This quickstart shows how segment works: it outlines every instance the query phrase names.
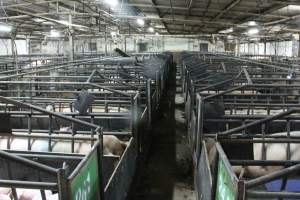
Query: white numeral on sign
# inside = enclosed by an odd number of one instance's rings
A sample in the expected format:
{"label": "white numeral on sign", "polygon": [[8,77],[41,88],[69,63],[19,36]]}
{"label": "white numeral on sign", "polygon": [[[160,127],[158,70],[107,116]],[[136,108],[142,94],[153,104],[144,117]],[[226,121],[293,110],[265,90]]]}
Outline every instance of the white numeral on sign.
{"label": "white numeral on sign", "polygon": [[80,187],[76,193],[76,197],[75,200],[89,200],[91,190],[91,186],[90,175],[89,172],[87,177],[83,182],[82,187]]}

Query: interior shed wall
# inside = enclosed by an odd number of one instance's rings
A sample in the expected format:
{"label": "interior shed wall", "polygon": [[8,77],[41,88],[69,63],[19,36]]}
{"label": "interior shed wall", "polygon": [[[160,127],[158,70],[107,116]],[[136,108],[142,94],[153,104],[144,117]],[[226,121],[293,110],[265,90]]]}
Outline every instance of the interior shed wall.
{"label": "interior shed wall", "polygon": [[[125,36],[112,39],[110,36],[107,40],[107,46],[105,49],[105,38],[81,39],[74,41],[74,53],[105,53],[106,48],[109,56],[113,51],[117,47],[130,53],[138,51],[138,47],[139,43],[147,43],[147,52],[172,51],[200,51],[200,43],[208,43],[208,52],[225,52],[225,47],[224,42],[219,40],[214,42],[207,40],[185,38],[165,37],[159,36],[161,37],[134,37],[126,36],[126,44],[125,41]],[[266,52],[265,49],[264,43],[246,43],[240,44],[240,54],[270,55],[274,55],[294,57],[298,56],[299,43],[297,39],[292,41],[270,42],[266,42]],[[31,41],[31,53],[60,54],[67,54],[68,41],[58,41],[52,40],[45,43],[41,41]],[[11,39],[0,39],[0,55],[11,55]],[[17,53],[20,55],[24,54],[28,54],[29,49],[26,40],[16,40]],[[91,43],[95,43],[96,49],[91,49]]]}
{"label": "interior shed wall", "polygon": [[[12,55],[12,47],[11,40],[9,39],[0,39],[0,55]],[[17,50],[17,54],[28,54],[28,50],[26,40],[15,40],[16,50]]]}
{"label": "interior shed wall", "polygon": [[[108,55],[112,54],[115,48],[119,48],[125,50],[130,53],[139,51],[139,45],[142,43],[146,45],[146,52],[177,51],[200,51],[200,43],[208,44],[208,52],[224,52],[225,46],[223,41],[215,41],[213,44],[211,41],[205,40],[185,38],[158,37],[133,37],[125,36],[127,37],[116,38],[112,39],[112,38],[106,39],[107,46],[105,47],[105,38],[82,39],[74,41],[74,53],[105,53],[107,48]],[[68,54],[68,41],[49,41],[46,43],[42,43],[42,41],[35,41],[31,43],[31,53],[59,54]],[[0,52],[1,55],[6,52]],[[90,48],[93,46],[97,48]]]}
{"label": "interior shed wall", "polygon": [[292,41],[270,42],[266,42],[266,53],[265,50],[265,44],[263,43],[244,43],[240,45],[240,53],[242,54],[261,55],[273,55],[284,56],[293,57],[298,56],[298,50],[299,46],[298,43],[299,43],[296,39]]}

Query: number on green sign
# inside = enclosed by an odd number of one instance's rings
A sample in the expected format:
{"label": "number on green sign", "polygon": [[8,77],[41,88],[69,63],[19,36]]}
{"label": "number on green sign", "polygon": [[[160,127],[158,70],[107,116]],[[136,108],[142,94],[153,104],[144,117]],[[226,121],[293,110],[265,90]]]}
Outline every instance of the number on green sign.
{"label": "number on green sign", "polygon": [[231,179],[230,174],[225,166],[225,165],[221,159],[219,159],[218,168],[217,189],[216,187],[216,200],[235,200],[235,192],[234,185]]}
{"label": "number on green sign", "polygon": [[87,177],[86,180],[84,180],[82,187],[77,190],[79,191],[77,191],[75,200],[88,200],[88,198],[90,195],[91,182],[90,179],[90,175],[89,172]]}
{"label": "number on green sign", "polygon": [[78,174],[74,178],[71,182],[71,199],[74,200],[100,200],[99,193],[100,188],[99,186],[98,165],[98,161],[97,152],[95,151],[87,161],[84,166],[80,169]]}

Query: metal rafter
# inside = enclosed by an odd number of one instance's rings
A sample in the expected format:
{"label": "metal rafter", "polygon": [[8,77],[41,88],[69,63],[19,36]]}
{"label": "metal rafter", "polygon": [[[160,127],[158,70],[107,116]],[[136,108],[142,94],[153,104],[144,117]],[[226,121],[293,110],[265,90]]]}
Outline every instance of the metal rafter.
{"label": "metal rafter", "polygon": [[[131,4],[124,4],[124,6],[128,6],[128,5],[140,8],[151,8],[166,9],[171,10],[171,7],[167,5],[162,5],[144,4],[133,3]],[[206,8],[202,8],[198,7],[196,8],[192,8],[193,11],[198,12],[206,12],[219,13],[223,11],[221,9],[209,8],[208,8],[211,3],[211,0],[209,0],[210,4],[207,4]],[[248,12],[234,11],[229,11],[233,14],[240,15],[255,16],[259,16],[262,14],[252,12]],[[276,14],[265,14],[264,17],[271,18],[275,18],[284,19],[288,17],[286,16]],[[184,6],[183,7],[173,6],[173,10],[186,11],[188,11],[189,8]],[[145,13],[147,13],[147,11],[142,11]]]}
{"label": "metal rafter", "polygon": [[[272,12],[291,4],[300,6],[300,2],[289,0],[285,1],[281,0],[275,0],[263,5],[263,7],[259,7],[254,1],[249,1],[250,7],[246,9],[252,11],[248,12],[242,12],[246,5],[238,5],[242,0],[232,0],[221,9],[216,9],[217,2],[212,0],[208,0],[204,2],[198,1],[195,8],[195,0],[186,0],[185,4],[181,6],[178,0],[170,0],[165,4],[161,4],[156,0],[151,0],[151,4],[131,3],[121,4],[124,6],[131,6],[145,9],[142,10],[146,17],[140,17],[152,22],[160,22],[169,34],[174,34],[183,33],[188,34],[202,32],[216,33],[220,30],[231,27],[248,28],[240,25],[247,21],[263,19],[264,25],[287,24],[291,20],[300,17],[300,12],[292,17],[287,16],[283,14],[277,14]],[[120,27],[120,30],[125,30],[124,27],[130,26],[136,18],[135,16],[123,15],[111,11],[107,5],[95,1],[85,0],[45,0],[39,1],[25,0],[21,0],[14,4],[5,4],[2,8],[8,11],[8,16],[0,16],[0,20],[6,20],[14,24],[18,23],[18,29],[24,33],[31,28],[35,31],[41,27],[48,30],[49,26],[34,20],[34,18],[40,18],[54,23],[61,27],[67,27],[60,23],[60,16],[71,14],[74,18],[74,25],[83,24],[88,18],[92,18],[90,31],[95,34],[100,31],[99,26],[99,21],[104,21],[108,26],[108,31],[113,30],[114,26]],[[238,20],[232,20],[230,16],[236,16]],[[139,33],[136,27],[132,27],[133,31]],[[294,27],[288,25],[286,31]],[[264,10],[260,10],[265,6],[269,6]],[[158,14],[158,17],[153,17],[154,14]],[[213,16],[210,20],[207,16]],[[236,6],[239,9],[233,10]],[[225,15],[230,12],[230,15]]]}
{"label": "metal rafter", "polygon": [[[162,20],[161,21],[162,23],[165,27],[168,33],[170,34],[170,31],[166,23]],[[159,9],[155,7],[155,8],[156,11],[159,17],[159,18],[163,18],[162,17],[161,13]],[[151,0],[152,4],[155,6],[157,5],[156,0]]]}
{"label": "metal rafter", "polygon": [[228,4],[223,10],[212,19],[213,20],[211,21],[216,20],[218,19],[229,11],[241,2],[241,0],[234,0]]}
{"label": "metal rafter", "polygon": [[174,21],[174,13],[172,1],[173,0],[169,0],[169,2],[171,9],[172,17]]}

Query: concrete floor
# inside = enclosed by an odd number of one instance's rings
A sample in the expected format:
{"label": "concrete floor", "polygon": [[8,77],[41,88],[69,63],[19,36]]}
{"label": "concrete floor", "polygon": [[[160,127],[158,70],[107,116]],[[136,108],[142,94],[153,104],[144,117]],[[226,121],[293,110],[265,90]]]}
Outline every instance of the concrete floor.
{"label": "concrete floor", "polygon": [[186,135],[185,122],[183,115],[184,108],[180,92],[181,90],[179,82],[180,75],[178,73],[176,77],[176,67],[172,71],[171,76],[167,85],[168,88],[162,99],[160,111],[157,117],[158,118],[151,131],[152,137],[151,146],[145,161],[140,164],[132,189],[128,196],[128,200],[194,200],[195,198],[193,184],[191,153],[188,147]]}

